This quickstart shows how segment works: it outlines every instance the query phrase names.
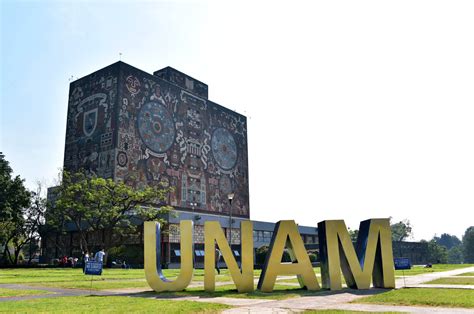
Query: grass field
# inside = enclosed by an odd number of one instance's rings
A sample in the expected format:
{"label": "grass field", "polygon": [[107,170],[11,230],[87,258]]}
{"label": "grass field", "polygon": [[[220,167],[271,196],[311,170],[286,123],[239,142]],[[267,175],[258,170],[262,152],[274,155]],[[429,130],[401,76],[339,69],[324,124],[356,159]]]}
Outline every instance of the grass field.
{"label": "grass field", "polygon": [[47,291],[37,290],[24,290],[14,289],[0,288],[0,298],[5,297],[19,297],[23,296],[36,295],[49,294],[51,293]]}
{"label": "grass field", "polygon": [[462,285],[474,285],[474,277],[448,277],[444,278],[441,278],[427,282],[426,284],[443,284]]}
{"label": "grass field", "polygon": [[[36,285],[51,287],[65,288],[90,289],[92,278],[92,289],[97,290],[127,288],[144,288],[148,287],[143,269],[132,269],[128,270],[118,269],[104,269],[102,276],[87,276],[82,273],[82,269],[76,268],[40,268],[36,269],[4,269],[0,270],[0,283],[10,283]],[[216,282],[231,281],[231,278],[227,270],[222,270],[220,275],[216,275]],[[193,282],[203,282],[204,274],[204,270],[194,270]],[[163,270],[166,277],[172,280],[178,276],[180,270]],[[260,273],[259,269],[256,274]]]}
{"label": "grass field", "polygon": [[405,289],[393,290],[386,292],[359,299],[352,303],[373,303],[380,304],[403,305],[420,305],[429,306],[452,307],[474,308],[474,290],[462,289],[445,289],[423,288],[407,288]]}
{"label": "grass field", "polygon": [[0,302],[0,312],[42,313],[87,313],[126,313],[130,312],[135,313],[139,312],[150,313],[213,313],[218,312],[231,307],[224,305],[213,303],[186,301],[172,301],[133,297],[111,296],[104,297],[98,296],[81,296],[79,297],[71,297],[49,298],[18,301],[10,301]]}
{"label": "grass field", "polygon": [[[13,283],[45,286],[50,287],[66,288],[87,289],[91,288],[91,276],[87,276],[82,273],[82,269],[77,268],[73,269],[69,268],[38,268],[34,269],[4,269],[0,270],[0,283]],[[92,284],[92,290],[99,290],[127,288],[148,288],[143,269],[132,269],[128,270],[118,269],[104,269],[102,276],[94,276]],[[421,266],[416,266],[409,270],[404,271],[405,276],[450,270],[464,267],[473,266],[468,264],[458,265],[435,264],[432,268],[424,268]],[[216,281],[221,282],[232,281],[231,277],[227,269],[221,270],[221,275],[216,275]],[[201,268],[194,271],[193,282],[203,282],[204,278],[204,272]],[[166,277],[172,280],[178,275],[180,271],[175,269],[165,269],[164,273]],[[290,283],[297,283],[297,278],[279,280],[279,284]],[[320,280],[320,268],[318,267],[313,269]],[[261,274],[260,270],[254,270],[255,279]],[[396,271],[396,276],[401,276],[403,271]]]}
{"label": "grass field", "polygon": [[[326,295],[335,293],[327,290],[313,291],[307,291],[288,283],[298,280],[286,278],[277,282],[273,293],[265,293],[258,291],[247,293],[238,293],[234,285],[228,284],[222,286],[216,285],[215,293],[206,293],[203,288],[204,270],[195,270],[193,280],[198,286],[188,288],[184,291],[172,293],[138,292],[129,297],[123,296],[109,296],[105,297],[97,296],[65,297],[34,299],[18,301],[6,301],[0,302],[0,312],[32,312],[63,312],[85,312],[94,311],[115,313],[136,312],[190,313],[195,312],[218,312],[229,307],[225,305],[187,301],[165,300],[160,298],[189,296],[203,298],[224,297],[277,300],[306,296]],[[417,305],[474,308],[474,290],[454,289],[407,289],[393,290],[359,299],[354,303],[369,303],[403,305]],[[91,277],[83,274],[81,269],[59,268],[49,268],[45,269],[0,269],[0,283],[22,284],[64,288],[71,288],[90,289]],[[93,276],[92,289],[97,290],[132,288],[143,288],[151,291],[146,281],[143,269],[104,269],[103,276]],[[467,267],[472,265],[433,265],[433,268],[414,267],[410,270],[405,271],[405,276],[449,270]],[[49,292],[34,290],[0,289],[0,298],[12,296],[23,296]],[[463,284],[474,284],[474,277],[468,277],[466,272],[463,277],[447,277],[431,283]],[[216,276],[216,281],[223,282],[232,280],[227,270],[222,270],[221,275]],[[304,312],[308,314],[317,313],[353,313],[353,311],[323,310]],[[179,274],[180,270],[164,270],[164,274],[171,280]],[[315,268],[316,275],[320,278],[320,268]],[[256,270],[254,274],[256,279],[260,274],[260,270]],[[396,271],[397,276],[402,271]]]}
{"label": "grass field", "polygon": [[[101,290],[127,288],[145,288],[149,287],[145,279],[144,269],[132,269],[128,270],[118,269],[104,269],[102,276],[87,276],[82,273],[82,269],[74,268],[39,268],[35,269],[4,269],[0,270],[0,283],[23,284],[43,286],[50,287],[80,289],[90,289],[92,280],[92,290]],[[216,282],[226,282],[233,281],[227,269],[222,269],[220,275],[216,275]],[[204,282],[204,271],[201,269],[194,270],[193,282]],[[167,269],[163,271],[168,279],[172,280],[178,276],[180,271],[175,269]],[[254,270],[254,275],[257,280],[262,270]],[[315,273],[319,274],[319,268],[315,269]],[[293,282],[298,282],[295,278]]]}
{"label": "grass field", "polygon": [[474,272],[466,272],[468,273],[464,273],[457,275],[460,276],[474,276]]}

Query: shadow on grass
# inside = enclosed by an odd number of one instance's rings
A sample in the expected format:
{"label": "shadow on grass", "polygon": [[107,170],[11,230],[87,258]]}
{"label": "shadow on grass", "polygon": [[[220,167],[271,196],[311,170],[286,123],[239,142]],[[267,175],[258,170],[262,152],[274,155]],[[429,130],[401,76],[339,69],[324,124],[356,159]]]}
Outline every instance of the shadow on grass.
{"label": "shadow on grass", "polygon": [[207,292],[202,289],[204,288],[189,288],[180,292],[164,292],[158,293],[153,291],[121,294],[120,295],[136,297],[163,299],[183,299],[187,297],[196,297],[202,299],[211,299],[220,297],[253,299],[272,300],[280,300],[299,297],[320,296],[322,297],[347,293],[360,296],[368,296],[375,295],[389,291],[391,289],[376,289],[374,288],[366,290],[343,289],[336,291],[332,291],[325,289],[314,291],[299,288],[283,287],[279,287],[270,293],[263,292],[256,290],[252,292],[244,293],[240,293],[232,286],[223,286],[217,287],[215,292]]}

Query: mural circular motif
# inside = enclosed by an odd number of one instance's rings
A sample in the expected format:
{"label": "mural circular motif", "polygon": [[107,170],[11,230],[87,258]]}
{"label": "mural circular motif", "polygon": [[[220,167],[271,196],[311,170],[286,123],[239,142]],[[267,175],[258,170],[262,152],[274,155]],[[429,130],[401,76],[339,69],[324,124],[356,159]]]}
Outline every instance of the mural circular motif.
{"label": "mural circular motif", "polygon": [[211,141],[211,146],[214,158],[217,163],[221,168],[225,170],[229,170],[233,168],[237,161],[237,146],[233,136],[229,131],[223,128],[217,128],[213,133]]}
{"label": "mural circular motif", "polygon": [[175,132],[174,123],[171,115],[162,103],[155,102],[149,102],[142,107],[138,115],[138,129],[141,137],[146,146],[153,151],[158,153],[162,153],[168,150],[173,144],[175,137]]}
{"label": "mural circular motif", "polygon": [[117,157],[118,165],[121,167],[125,167],[127,165],[128,159],[126,153],[121,151],[121,152],[118,153]]}

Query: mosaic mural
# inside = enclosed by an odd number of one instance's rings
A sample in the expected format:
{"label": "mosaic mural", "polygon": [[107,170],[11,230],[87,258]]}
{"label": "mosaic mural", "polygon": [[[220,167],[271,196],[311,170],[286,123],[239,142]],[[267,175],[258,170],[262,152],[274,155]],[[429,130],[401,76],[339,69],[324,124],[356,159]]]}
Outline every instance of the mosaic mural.
{"label": "mosaic mural", "polygon": [[108,178],[113,177],[114,171],[115,150],[114,146],[116,130],[115,108],[117,101],[118,66],[110,66],[71,83],[70,87],[66,134],[64,169],[73,172],[82,168],[99,176]]}
{"label": "mosaic mural", "polygon": [[[170,197],[170,205],[196,211],[227,214],[229,210],[227,194],[234,191],[235,197],[232,206],[233,215],[249,217],[247,142],[246,118],[193,93],[188,92],[190,86],[203,86],[197,81],[190,83],[191,79],[187,76],[181,80],[187,85],[180,87],[122,63],[121,72],[123,79],[119,84],[119,96],[120,106],[118,115],[117,162],[115,178],[137,187],[156,184],[160,182],[173,186],[175,190]],[[175,81],[181,81],[175,77],[183,74],[177,71],[173,75]]]}
{"label": "mosaic mural", "polygon": [[152,75],[132,67],[121,61],[72,83],[70,87],[64,168],[70,171],[76,171],[82,168],[101,177],[110,177],[138,188],[161,183],[175,187],[170,197],[169,203],[176,208],[205,213],[228,214],[229,206],[227,195],[231,192],[235,193],[232,209],[233,215],[249,218],[247,141],[246,118],[207,99],[207,85],[169,67],[159,71]]}

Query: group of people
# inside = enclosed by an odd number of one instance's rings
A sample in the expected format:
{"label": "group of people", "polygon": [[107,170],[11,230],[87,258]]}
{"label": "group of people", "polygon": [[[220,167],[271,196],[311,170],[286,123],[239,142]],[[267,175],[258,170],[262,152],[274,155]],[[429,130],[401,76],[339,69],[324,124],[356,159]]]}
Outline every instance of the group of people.
{"label": "group of people", "polygon": [[60,257],[62,258],[57,259],[58,265],[64,267],[76,267],[77,261],[78,263],[78,258],[70,257],[66,256]]}

